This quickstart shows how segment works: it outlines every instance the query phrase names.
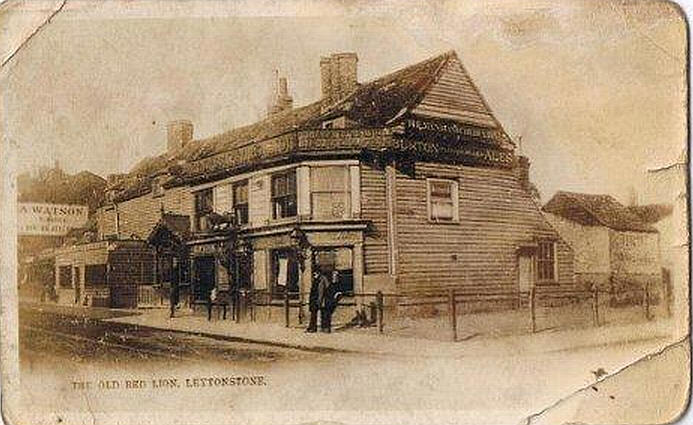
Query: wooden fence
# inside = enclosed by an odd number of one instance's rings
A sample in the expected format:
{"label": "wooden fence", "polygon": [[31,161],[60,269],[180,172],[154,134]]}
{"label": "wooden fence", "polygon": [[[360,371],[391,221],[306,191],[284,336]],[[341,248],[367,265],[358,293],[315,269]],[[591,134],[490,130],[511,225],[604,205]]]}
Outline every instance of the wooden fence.
{"label": "wooden fence", "polygon": [[[559,288],[542,287],[539,291],[534,288],[527,292],[488,292],[481,294],[474,294],[454,289],[443,291],[399,294],[395,293],[374,292],[370,293],[354,293],[340,300],[338,305],[344,307],[361,305],[369,309],[371,317],[370,322],[377,327],[379,333],[383,333],[386,320],[386,305],[399,308],[418,306],[444,306],[451,340],[456,341],[458,337],[458,313],[460,305],[484,302],[507,302],[520,308],[525,300],[527,305],[526,311],[529,321],[529,331],[533,333],[537,331],[537,309],[540,302],[551,302],[562,301],[591,303],[590,319],[593,326],[601,326],[603,312],[600,300],[607,296],[611,297],[632,294],[639,294],[640,304],[644,317],[648,320],[652,320],[652,292],[649,284],[643,287],[617,291],[592,288],[588,290],[567,290]],[[247,290],[237,295],[236,299],[229,297],[228,304],[231,308],[232,318],[238,322],[244,313],[252,321],[256,320],[258,306],[281,311],[285,327],[289,327],[293,324],[302,325],[305,321],[305,310],[308,306],[308,293],[288,292],[277,294],[272,294],[265,290]],[[662,295],[667,314],[671,315],[669,295],[665,290]]]}

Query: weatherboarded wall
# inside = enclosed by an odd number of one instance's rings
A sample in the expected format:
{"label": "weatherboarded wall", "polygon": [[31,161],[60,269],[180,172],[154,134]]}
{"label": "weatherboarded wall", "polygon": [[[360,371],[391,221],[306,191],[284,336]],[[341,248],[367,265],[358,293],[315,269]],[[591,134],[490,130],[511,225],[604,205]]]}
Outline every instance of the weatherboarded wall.
{"label": "weatherboarded wall", "polygon": [[375,275],[388,273],[388,251],[387,240],[388,236],[386,194],[385,171],[381,168],[366,164],[361,164],[361,215],[363,219],[370,220],[372,224],[372,231],[364,238],[364,253],[365,273]]}
{"label": "weatherboarded wall", "polygon": [[[476,292],[501,290],[514,291],[518,290],[517,246],[530,243],[537,238],[556,239],[557,283],[567,288],[574,284],[573,254],[571,249],[547,222],[527,192],[521,188],[515,173],[509,169],[448,165],[428,163],[416,163],[413,177],[397,171],[396,186],[396,212],[398,285],[402,291],[449,288],[453,287]],[[428,211],[427,178],[451,179],[458,181],[459,223],[436,223],[429,220]]]}
{"label": "weatherboarded wall", "polygon": [[146,239],[152,229],[159,220],[162,206],[166,212],[194,216],[194,197],[188,187],[177,187],[166,190],[162,195],[153,196],[151,193],[119,203],[115,206],[103,207],[99,213],[99,230],[102,237],[114,236],[116,232],[116,213],[118,214],[119,230],[119,238],[127,239],[133,236],[142,239]]}

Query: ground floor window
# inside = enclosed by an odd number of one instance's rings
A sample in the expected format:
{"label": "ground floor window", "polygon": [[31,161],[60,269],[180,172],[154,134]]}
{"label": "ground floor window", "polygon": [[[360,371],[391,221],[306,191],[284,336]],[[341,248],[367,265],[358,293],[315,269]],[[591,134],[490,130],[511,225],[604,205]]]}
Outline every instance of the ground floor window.
{"label": "ground floor window", "polygon": [[537,259],[538,279],[540,281],[555,281],[555,243],[552,241],[543,241],[539,242]]}
{"label": "ground floor window", "polygon": [[58,283],[59,287],[64,288],[72,288],[72,266],[59,266],[58,273]]}
{"label": "ground floor window", "polygon": [[106,285],[106,264],[97,264],[95,265],[85,265],[85,285]]}
{"label": "ground floor window", "polygon": [[291,293],[299,291],[299,268],[295,257],[291,249],[279,249],[272,251],[271,262],[272,294],[276,296],[283,296],[287,291]]}
{"label": "ground floor window", "polygon": [[319,248],[314,251],[313,268],[327,274],[331,277],[334,275],[337,281],[339,291],[345,294],[353,294],[354,287],[353,270],[353,252],[351,247],[331,247],[329,248]]}

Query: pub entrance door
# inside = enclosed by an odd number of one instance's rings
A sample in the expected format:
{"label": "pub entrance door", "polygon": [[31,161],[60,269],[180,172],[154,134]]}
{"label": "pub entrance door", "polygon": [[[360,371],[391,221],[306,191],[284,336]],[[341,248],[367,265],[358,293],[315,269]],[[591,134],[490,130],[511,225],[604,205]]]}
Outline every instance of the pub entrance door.
{"label": "pub entrance door", "polygon": [[206,301],[209,297],[211,291],[215,285],[216,268],[215,259],[213,256],[200,256],[194,258],[194,299],[197,301]]}

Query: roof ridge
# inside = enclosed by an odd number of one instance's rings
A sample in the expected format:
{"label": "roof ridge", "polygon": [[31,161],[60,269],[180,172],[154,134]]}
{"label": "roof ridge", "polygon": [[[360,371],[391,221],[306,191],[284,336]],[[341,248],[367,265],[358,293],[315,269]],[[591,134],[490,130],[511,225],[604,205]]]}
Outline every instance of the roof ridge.
{"label": "roof ridge", "polygon": [[[587,212],[598,222],[602,225],[608,228],[612,228],[609,224],[604,222],[599,214],[598,214],[578,196],[575,195],[580,195],[580,193],[570,192],[566,192],[567,196],[568,196],[575,200],[577,204],[578,204]],[[589,195],[587,194],[581,194],[584,195]]]}
{"label": "roof ridge", "polygon": [[[440,78],[442,72],[449,63],[451,58],[456,56],[454,49],[444,53],[428,59],[432,61],[439,58],[444,58],[425,84],[418,96],[411,99],[406,103],[397,115],[386,123],[390,124],[397,121],[402,116],[408,112],[411,112],[413,106],[419,103],[423,99],[430,89]],[[417,64],[409,66],[412,67]]]}

